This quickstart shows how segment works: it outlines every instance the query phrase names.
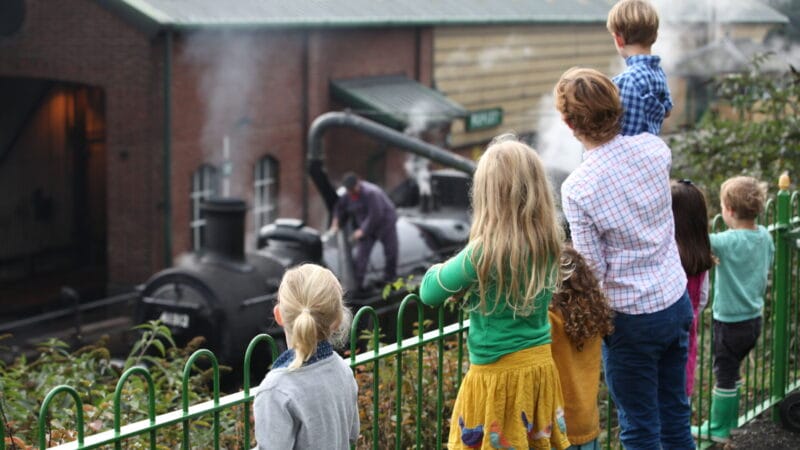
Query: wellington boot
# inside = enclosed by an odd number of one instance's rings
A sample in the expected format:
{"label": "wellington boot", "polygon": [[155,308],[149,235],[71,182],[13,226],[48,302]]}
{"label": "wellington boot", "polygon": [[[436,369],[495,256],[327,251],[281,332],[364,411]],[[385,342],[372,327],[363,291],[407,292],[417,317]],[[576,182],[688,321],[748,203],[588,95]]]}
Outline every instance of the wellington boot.
{"label": "wellington boot", "polygon": [[730,442],[730,430],[737,426],[738,413],[739,389],[723,389],[715,387],[712,392],[712,400],[711,405],[710,420],[704,423],[699,427],[693,426],[691,429],[692,435],[696,438],[710,439],[715,442],[722,443],[726,443]]}

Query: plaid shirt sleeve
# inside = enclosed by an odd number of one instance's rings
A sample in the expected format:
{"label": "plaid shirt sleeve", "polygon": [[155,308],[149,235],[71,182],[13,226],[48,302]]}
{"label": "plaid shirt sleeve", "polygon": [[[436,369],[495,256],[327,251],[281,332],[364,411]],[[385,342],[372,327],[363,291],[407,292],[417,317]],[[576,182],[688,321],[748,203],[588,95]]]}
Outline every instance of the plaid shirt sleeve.
{"label": "plaid shirt sleeve", "polygon": [[562,196],[563,200],[562,205],[563,212],[570,226],[573,247],[582,255],[592,269],[601,284],[605,277],[607,266],[602,245],[598,245],[601,241],[601,236],[599,230],[590,217],[573,196],[572,189],[566,185]]}
{"label": "plaid shirt sleeve", "polygon": [[636,135],[643,132],[648,131],[645,114],[645,104],[636,85],[636,81],[625,72],[612,79],[618,87],[623,108],[622,135]]}

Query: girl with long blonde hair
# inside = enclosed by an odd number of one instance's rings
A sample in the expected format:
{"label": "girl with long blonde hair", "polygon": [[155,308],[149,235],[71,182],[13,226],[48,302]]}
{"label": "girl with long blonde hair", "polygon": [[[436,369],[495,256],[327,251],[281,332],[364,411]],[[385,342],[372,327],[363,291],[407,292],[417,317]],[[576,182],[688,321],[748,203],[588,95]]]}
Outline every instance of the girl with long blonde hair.
{"label": "girl with long blonde hair", "polygon": [[288,270],[284,275],[278,291],[278,300],[273,311],[276,322],[285,329],[288,349],[275,360],[271,369],[261,384],[253,405],[256,437],[259,449],[273,448],[290,449],[318,448],[323,441],[326,448],[347,450],[357,440],[360,426],[357,403],[357,385],[349,365],[332,349],[349,328],[351,314],[343,301],[343,290],[338,280],[330,270],[314,264],[305,264]]}
{"label": "girl with long blonde hair", "polygon": [[469,347],[470,367],[460,387],[451,419],[448,448],[524,448],[563,449],[569,446],[564,420],[561,388],[550,351],[550,325],[548,319],[548,306],[559,279],[558,272],[562,241],[562,232],[557,220],[552,192],[542,162],[532,148],[507,134],[493,140],[478,162],[472,186],[473,221],[469,242],[465,248],[451,259],[428,270],[420,286],[420,296],[423,303],[433,306],[439,305],[450,297],[472,292],[465,302],[470,315]]}

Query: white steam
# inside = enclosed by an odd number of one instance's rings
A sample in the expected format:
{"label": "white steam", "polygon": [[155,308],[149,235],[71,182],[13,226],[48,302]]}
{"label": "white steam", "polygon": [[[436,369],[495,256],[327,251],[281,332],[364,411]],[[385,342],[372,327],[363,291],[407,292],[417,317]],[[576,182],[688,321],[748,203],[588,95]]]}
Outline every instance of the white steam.
{"label": "white steam", "polygon": [[558,169],[567,173],[572,172],[581,163],[583,152],[583,146],[574,136],[572,131],[564,122],[556,109],[554,95],[546,95],[541,98],[539,106],[539,117],[537,141],[536,147],[546,167]]}
{"label": "white steam", "polygon": [[209,32],[189,35],[183,55],[186,61],[191,65],[199,68],[201,75],[198,85],[198,95],[205,108],[203,126],[201,132],[201,141],[206,159],[217,164],[222,158],[223,143],[226,138],[230,139],[231,152],[236,153],[239,146],[246,145],[250,110],[253,106],[253,98],[261,93],[259,72],[264,69],[258,65],[260,50],[254,35],[240,32]]}
{"label": "white steam", "polygon": [[[404,169],[409,177],[414,179],[417,184],[420,196],[431,196],[432,192],[431,183],[430,163],[428,159],[414,154],[409,154],[404,164]],[[409,124],[403,133],[417,138],[421,138],[422,134],[427,130],[430,124],[430,115],[433,107],[426,101],[419,101],[412,106],[408,119]]]}

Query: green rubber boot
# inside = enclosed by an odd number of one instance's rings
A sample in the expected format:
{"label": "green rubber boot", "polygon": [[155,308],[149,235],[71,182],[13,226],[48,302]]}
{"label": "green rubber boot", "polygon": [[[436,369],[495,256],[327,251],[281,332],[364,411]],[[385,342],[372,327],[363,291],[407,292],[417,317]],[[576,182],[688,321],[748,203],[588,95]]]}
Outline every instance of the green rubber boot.
{"label": "green rubber boot", "polygon": [[700,427],[692,426],[691,429],[692,435],[696,438],[710,439],[715,442],[722,443],[726,443],[730,442],[730,431],[737,426],[738,417],[739,389],[723,389],[715,387],[712,392],[712,398],[710,416],[710,422],[703,423]]}

